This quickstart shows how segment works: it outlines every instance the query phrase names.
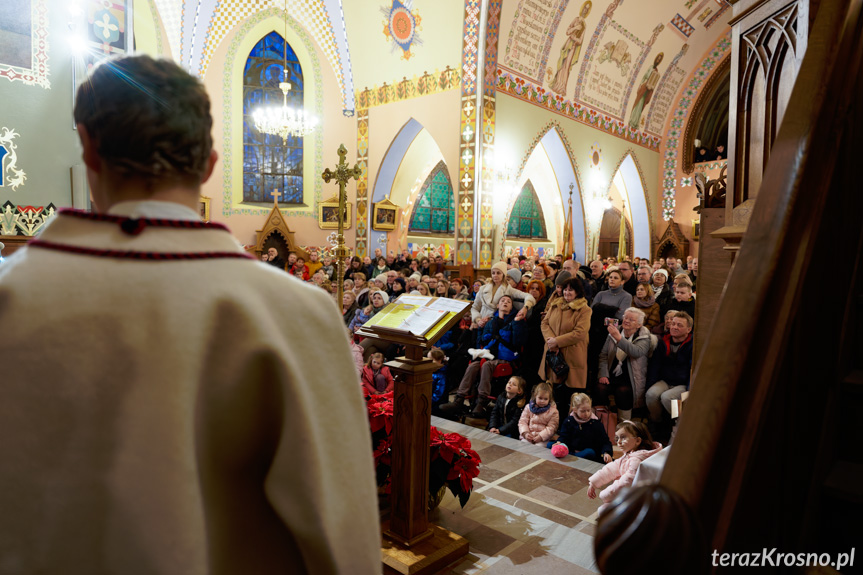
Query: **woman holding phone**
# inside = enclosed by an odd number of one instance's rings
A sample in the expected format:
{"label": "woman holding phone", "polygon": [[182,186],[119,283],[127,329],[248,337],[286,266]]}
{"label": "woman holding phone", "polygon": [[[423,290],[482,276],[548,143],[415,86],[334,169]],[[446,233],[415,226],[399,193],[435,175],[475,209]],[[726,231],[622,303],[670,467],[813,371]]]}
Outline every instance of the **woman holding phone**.
{"label": "woman holding phone", "polygon": [[609,395],[614,395],[618,413],[618,421],[631,419],[632,408],[645,406],[645,388],[648,354],[651,343],[651,334],[643,325],[645,315],[643,311],[634,307],[626,310],[623,315],[623,320],[620,326],[615,318],[606,318],[608,336],[599,356],[599,379],[594,395],[594,405],[609,405]]}

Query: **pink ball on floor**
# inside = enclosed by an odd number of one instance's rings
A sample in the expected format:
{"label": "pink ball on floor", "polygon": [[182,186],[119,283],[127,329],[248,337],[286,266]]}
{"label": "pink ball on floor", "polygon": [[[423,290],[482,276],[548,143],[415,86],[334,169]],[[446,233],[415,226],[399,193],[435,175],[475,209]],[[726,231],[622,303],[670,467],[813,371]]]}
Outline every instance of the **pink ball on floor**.
{"label": "pink ball on floor", "polygon": [[551,449],[552,455],[558,458],[562,458],[566,456],[569,452],[567,446],[561,443],[562,444],[557,444],[553,445]]}

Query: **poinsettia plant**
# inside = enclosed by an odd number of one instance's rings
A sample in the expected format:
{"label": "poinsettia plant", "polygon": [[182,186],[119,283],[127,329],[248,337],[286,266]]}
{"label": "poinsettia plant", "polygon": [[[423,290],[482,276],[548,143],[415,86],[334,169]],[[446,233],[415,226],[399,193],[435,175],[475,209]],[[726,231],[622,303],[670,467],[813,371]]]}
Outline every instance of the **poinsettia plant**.
{"label": "poinsettia plant", "polygon": [[[462,507],[468,502],[473,486],[473,480],[479,473],[480,456],[471,448],[470,440],[457,433],[445,433],[432,426],[430,436],[430,457],[429,492],[435,494],[445,485],[457,497]],[[389,494],[391,489],[393,398],[393,392],[383,394],[366,396],[367,406],[373,442],[373,450],[376,472],[377,483],[382,493]]]}

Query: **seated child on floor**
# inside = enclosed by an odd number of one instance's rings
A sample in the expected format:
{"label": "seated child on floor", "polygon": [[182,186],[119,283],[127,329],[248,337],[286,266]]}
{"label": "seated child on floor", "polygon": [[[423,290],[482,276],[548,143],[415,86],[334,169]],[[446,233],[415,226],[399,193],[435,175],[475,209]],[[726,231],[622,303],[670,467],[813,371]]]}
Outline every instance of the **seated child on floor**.
{"label": "seated child on floor", "polygon": [[633,484],[636,472],[642,461],[661,450],[663,445],[652,440],[646,425],[640,422],[626,420],[618,424],[615,438],[624,455],[619,459],[608,464],[589,478],[589,486],[587,494],[590,499],[595,499],[597,495],[597,488],[610,483],[599,495],[604,504],[599,508],[600,512],[618,495],[621,489],[629,487]]}
{"label": "seated child on floor", "polygon": [[439,407],[446,398],[447,368],[446,362],[447,358],[445,354],[441,349],[433,348],[428,355],[438,369],[432,375],[432,415],[441,415]]}
{"label": "seated child on floor", "polygon": [[591,399],[585,393],[574,393],[570,401],[570,412],[561,425],[557,442],[550,441],[548,445],[549,449],[556,444],[564,444],[568,449],[569,454],[602,463],[608,463],[612,461],[612,447],[604,426],[593,412]]}
{"label": "seated child on floor", "polygon": [[552,400],[553,389],[551,383],[541,382],[534,387],[532,397],[527,407],[525,407],[520,418],[518,425],[521,440],[530,443],[544,445],[554,434],[558,427],[559,415],[556,405]]}
{"label": "seated child on floor", "polygon": [[392,391],[394,386],[394,380],[388,367],[384,366],[384,357],[382,353],[374,353],[369,356],[368,361],[362,372],[362,383],[366,392],[373,395],[382,394]]}
{"label": "seated child on floor", "polygon": [[490,416],[488,430],[492,433],[498,434],[516,439],[519,437],[519,419],[526,402],[524,395],[526,382],[522,377],[514,376],[508,380],[505,389],[505,393],[499,394]]}

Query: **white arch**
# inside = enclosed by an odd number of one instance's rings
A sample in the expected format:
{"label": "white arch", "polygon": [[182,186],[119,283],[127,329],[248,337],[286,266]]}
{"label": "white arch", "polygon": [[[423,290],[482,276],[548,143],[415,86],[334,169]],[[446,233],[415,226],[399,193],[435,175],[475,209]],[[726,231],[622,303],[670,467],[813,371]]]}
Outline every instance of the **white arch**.
{"label": "white arch", "polygon": [[587,235],[586,231],[584,214],[581,197],[579,181],[566,147],[563,142],[557,128],[553,127],[543,137],[541,142],[548,156],[557,179],[563,207],[567,209],[569,197],[569,183],[574,184],[573,198],[573,232],[575,256],[578,261],[585,261]]}
{"label": "white arch", "polygon": [[619,175],[623,183],[621,192],[627,202],[633,230],[633,257],[651,257],[651,246],[650,221],[645,190],[639,170],[634,160],[631,151],[627,153],[615,174],[615,178]]}

